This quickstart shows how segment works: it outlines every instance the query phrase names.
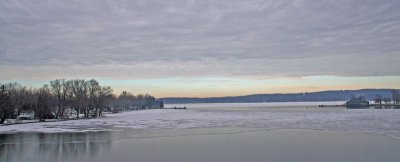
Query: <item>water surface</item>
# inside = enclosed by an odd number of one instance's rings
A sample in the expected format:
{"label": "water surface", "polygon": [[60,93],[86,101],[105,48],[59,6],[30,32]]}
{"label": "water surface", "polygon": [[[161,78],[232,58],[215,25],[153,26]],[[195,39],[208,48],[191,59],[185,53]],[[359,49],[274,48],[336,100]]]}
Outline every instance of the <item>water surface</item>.
{"label": "water surface", "polygon": [[399,161],[400,157],[398,153],[400,146],[400,141],[384,136],[334,131],[284,129],[277,130],[255,129],[236,128],[202,129],[176,129],[154,130],[130,130],[119,132],[65,133],[51,133],[43,134],[39,133],[9,134],[0,136],[1,145],[0,150],[0,161],[14,162],[25,161],[105,161],[116,161],[120,162],[129,161],[161,161],[165,162],[188,161],[198,162],[211,161],[228,161],[232,162],[253,161],[305,161],[309,162],[326,161],[361,161],[366,162],[371,161]]}

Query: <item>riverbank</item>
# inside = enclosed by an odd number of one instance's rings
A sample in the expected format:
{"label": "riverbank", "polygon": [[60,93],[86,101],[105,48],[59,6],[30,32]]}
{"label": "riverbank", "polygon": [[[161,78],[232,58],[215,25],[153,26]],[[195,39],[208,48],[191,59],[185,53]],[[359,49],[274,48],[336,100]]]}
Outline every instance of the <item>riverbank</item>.
{"label": "riverbank", "polygon": [[[5,124],[0,124],[0,126],[6,126],[20,124],[38,123],[51,122],[58,122],[70,120],[77,120],[94,119],[92,118],[83,118],[83,114],[82,114],[81,118],[73,118],[65,119],[67,118],[61,119],[46,119],[42,121],[38,120],[40,119],[26,120],[9,119],[6,119],[4,123]],[[99,118],[101,118],[100,116]]]}
{"label": "riverbank", "polygon": [[[0,124],[0,126],[6,126],[18,124],[23,124],[36,123],[53,122],[59,122],[71,120],[80,120],[97,119],[94,117],[84,118],[84,115],[82,114],[81,113],[79,118],[76,118],[75,116],[72,118],[52,119],[46,119],[43,121],[37,120],[39,119],[29,120],[24,120],[10,119],[6,119],[4,124]],[[123,111],[121,112],[114,113],[110,112],[103,112],[103,114],[96,118],[103,118],[107,115],[112,114],[116,114],[126,112],[128,111]],[[177,107],[173,107],[175,108],[162,108],[165,109],[176,109],[174,110],[180,109],[178,110],[186,109],[186,107],[181,107],[183,108]],[[138,111],[149,110],[153,110],[151,109],[142,109],[140,110],[131,110],[134,111]]]}

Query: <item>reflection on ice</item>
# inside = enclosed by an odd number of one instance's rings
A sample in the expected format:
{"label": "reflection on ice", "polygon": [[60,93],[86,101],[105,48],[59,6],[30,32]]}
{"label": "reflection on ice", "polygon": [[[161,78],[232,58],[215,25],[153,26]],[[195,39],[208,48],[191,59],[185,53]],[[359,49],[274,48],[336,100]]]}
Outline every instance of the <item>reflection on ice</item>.
{"label": "reflection on ice", "polygon": [[0,141],[1,145],[0,150],[0,161],[33,161],[32,158],[36,161],[75,161],[77,156],[83,161],[91,161],[90,159],[96,156],[99,152],[107,152],[111,144],[111,132],[98,132],[96,133],[54,133],[46,134],[42,133],[14,134],[0,134]]}

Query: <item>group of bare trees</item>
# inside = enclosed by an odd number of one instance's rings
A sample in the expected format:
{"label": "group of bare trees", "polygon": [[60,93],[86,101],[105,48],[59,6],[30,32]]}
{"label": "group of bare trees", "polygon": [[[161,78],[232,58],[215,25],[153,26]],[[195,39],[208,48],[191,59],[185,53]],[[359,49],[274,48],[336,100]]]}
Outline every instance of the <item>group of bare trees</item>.
{"label": "group of bare trees", "polygon": [[146,94],[147,95],[142,95],[140,94],[136,96],[129,92],[125,91],[123,91],[119,96],[117,100],[113,103],[113,107],[118,108],[113,110],[116,111],[121,111],[134,110],[138,110],[155,107],[158,108],[163,108],[163,104],[161,101],[157,101],[156,98],[150,95]]}
{"label": "group of bare trees", "polygon": [[29,88],[16,83],[12,83],[0,84],[0,125],[6,118],[15,118],[24,110],[33,110],[37,118],[41,120],[52,118],[63,118],[68,110],[68,114],[74,112],[77,118],[82,116],[85,118],[102,116],[104,109],[112,111],[137,110],[151,108],[162,108],[163,106],[161,101],[157,101],[152,95],[138,95],[136,96],[131,93],[124,91],[118,96],[114,95],[111,86],[101,86],[98,81],[94,79],[88,80],[78,79],[72,80],[58,79],[50,81],[50,83],[45,85],[40,88]]}
{"label": "group of bare trees", "polygon": [[381,95],[377,95],[374,99],[374,102],[380,105],[381,107],[382,103],[389,104],[391,104],[392,103],[396,105],[396,104],[400,103],[400,90],[392,90],[392,95],[391,99],[390,97],[384,97],[384,99]]}
{"label": "group of bare trees", "polygon": [[38,103],[39,90],[38,89],[28,88],[15,83],[0,84],[0,124],[4,122],[6,118],[15,118],[17,114],[18,114],[24,109],[31,109],[36,110],[36,107],[40,105],[36,104]]}
{"label": "group of bare trees", "polygon": [[101,86],[97,80],[93,79],[86,81],[81,79],[71,80],[59,79],[57,80],[50,81],[50,92],[54,97],[56,101],[56,118],[58,118],[64,114],[66,108],[73,108],[76,112],[77,117],[79,117],[81,113],[84,114],[84,117],[87,118],[91,116],[96,117],[101,115],[106,105],[106,98],[113,98],[112,94],[113,90],[108,86]]}
{"label": "group of bare trees", "polygon": [[392,98],[388,97],[382,97],[381,95],[377,95],[374,99],[374,102],[380,105],[382,105],[382,103],[389,104],[392,102]]}
{"label": "group of bare trees", "polygon": [[1,85],[0,88],[0,123],[4,123],[5,119],[11,117],[10,114],[12,114],[13,110],[11,101],[11,97],[10,90],[9,92],[6,88],[6,85]]}
{"label": "group of bare trees", "polygon": [[392,103],[396,104],[400,103],[400,90],[395,89],[393,90],[392,91],[392,98],[388,97],[383,98],[379,95],[376,96],[374,100],[375,100],[375,103],[383,104],[381,103],[383,102],[387,104],[394,102]]}

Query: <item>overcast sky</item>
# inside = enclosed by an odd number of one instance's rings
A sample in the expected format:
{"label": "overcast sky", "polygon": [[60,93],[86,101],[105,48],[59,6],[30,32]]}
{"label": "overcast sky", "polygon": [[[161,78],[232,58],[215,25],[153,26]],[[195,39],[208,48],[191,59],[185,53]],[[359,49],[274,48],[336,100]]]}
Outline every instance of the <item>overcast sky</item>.
{"label": "overcast sky", "polygon": [[161,96],[217,96],[259,93],[292,92],[310,91],[330,89],[385,88],[400,88],[400,0],[244,0],[240,1],[230,0],[189,0],[185,1],[161,0],[107,0],[62,0],[0,0],[0,82],[17,81],[34,86],[55,78],[95,78],[118,89],[130,89],[135,92],[148,92]]}

